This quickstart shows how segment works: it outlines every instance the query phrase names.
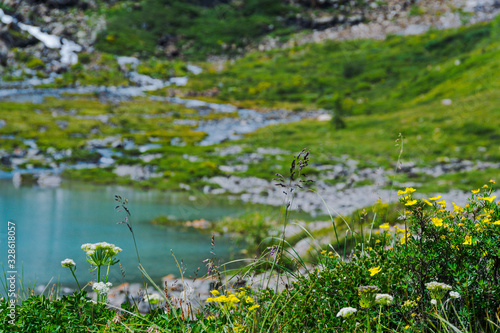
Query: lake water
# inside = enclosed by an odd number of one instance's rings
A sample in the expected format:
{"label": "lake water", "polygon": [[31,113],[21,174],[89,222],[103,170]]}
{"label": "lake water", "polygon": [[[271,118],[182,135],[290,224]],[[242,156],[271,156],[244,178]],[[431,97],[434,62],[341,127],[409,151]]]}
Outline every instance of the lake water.
{"label": "lake water", "polygon": [[[130,201],[128,207],[132,215],[131,221],[135,233],[142,262],[147,271],[158,283],[161,277],[171,273],[179,276],[179,271],[171,254],[172,249],[178,260],[183,260],[186,274],[190,275],[200,266],[200,272],[206,272],[202,260],[211,257],[211,233],[183,227],[152,225],[149,220],[161,215],[170,216],[186,220],[201,219],[213,220],[226,216],[237,215],[243,211],[242,206],[221,201],[214,201],[202,196],[193,201],[184,195],[172,194],[113,186],[103,186],[99,187],[65,183],[61,188],[45,189],[34,187],[15,188],[10,181],[4,180],[0,182],[0,261],[7,272],[7,221],[16,222],[16,251],[17,269],[24,283],[44,285],[52,278],[52,282],[60,281],[63,285],[74,286],[74,281],[69,269],[63,269],[59,263],[66,258],[72,258],[77,264],[77,276],[82,284],[94,279],[93,272],[89,272],[90,265],[86,262],[84,251],[80,248],[83,243],[110,242],[124,249],[118,256],[125,272],[124,279],[118,265],[111,267],[110,281],[114,283],[129,282],[137,282],[141,280],[135,249],[130,231],[126,225],[117,225],[125,215],[115,211],[116,203],[113,196],[120,195]],[[216,252],[223,262],[239,251],[232,241],[223,237],[216,237]]]}

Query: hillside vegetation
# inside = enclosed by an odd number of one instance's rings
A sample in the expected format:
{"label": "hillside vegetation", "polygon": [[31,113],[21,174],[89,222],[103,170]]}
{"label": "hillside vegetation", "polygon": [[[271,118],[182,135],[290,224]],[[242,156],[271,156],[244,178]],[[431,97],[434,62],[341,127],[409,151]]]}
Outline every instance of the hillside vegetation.
{"label": "hillside vegetation", "polygon": [[319,107],[333,110],[348,115],[387,113],[448,98],[455,101],[487,90],[491,91],[499,88],[499,82],[495,74],[500,62],[500,43],[498,37],[500,33],[500,18],[496,21],[458,29],[443,31],[431,31],[423,35],[413,36],[388,36],[385,41],[361,40],[336,42],[330,41],[319,44],[309,44],[289,49],[253,53],[228,65],[224,70],[217,72],[214,68],[202,74],[190,82],[190,89],[201,90],[216,88],[221,91],[217,97],[221,100],[251,106],[281,106],[285,103],[296,104],[297,108]]}
{"label": "hillside vegetation", "polygon": [[[148,153],[161,153],[161,157],[148,162],[139,159],[139,151],[116,148],[123,156],[118,162],[129,165],[135,164],[157,168],[163,177],[142,181],[142,185],[173,189],[186,182],[202,189],[207,178],[230,173],[221,171],[217,166],[240,164],[239,160],[259,147],[280,148],[293,153],[305,147],[312,147],[316,164],[337,164],[335,158],[346,155],[362,163],[358,167],[392,168],[396,165],[399,148],[393,145],[400,132],[406,138],[402,160],[423,167],[430,167],[455,160],[499,162],[500,158],[500,81],[496,75],[500,66],[500,18],[492,22],[446,31],[432,31],[424,35],[407,37],[390,36],[384,41],[363,40],[309,44],[295,48],[250,54],[231,63],[225,63],[226,68],[219,72],[213,63],[197,63],[205,69],[202,74],[190,77],[188,87],[167,88],[155,94],[181,93],[185,96],[261,109],[282,108],[296,110],[322,108],[334,112],[332,123],[310,119],[296,123],[271,126],[247,135],[244,139],[205,147],[197,146],[204,134],[193,132],[195,125],[175,125],[146,118],[151,114],[169,119],[184,119],[192,121],[233,117],[237,114],[215,114],[202,116],[193,110],[146,100],[116,104],[101,101],[95,95],[56,101],[50,99],[40,105],[13,103],[5,104],[7,125],[0,129],[1,135],[16,135],[18,140],[4,140],[1,146],[9,152],[22,145],[21,138],[37,140],[42,148],[54,147],[58,150],[85,147],[87,140],[118,134],[139,144],[146,144],[153,136],[162,147]],[[424,174],[402,174],[397,176],[397,182],[412,181],[421,184],[423,191],[444,191],[454,188],[466,189],[480,185],[485,179],[498,178],[498,167],[470,172],[452,172],[435,178]],[[288,167],[285,156],[263,155],[259,163],[247,162],[249,169],[231,173],[240,177],[253,176],[270,179],[275,172],[283,173]],[[103,182],[131,181],[115,176],[109,168],[98,170],[68,170],[67,177]],[[141,63],[140,72],[162,78],[173,66],[165,60],[153,60]],[[86,65],[78,64],[64,75],[67,82],[88,82]],[[45,114],[64,111],[61,119],[37,115],[31,117],[32,124],[27,128],[25,111],[39,109]],[[70,111],[82,116],[109,115],[109,122],[105,123],[96,120],[74,123]],[[216,151],[233,145],[241,145],[244,149],[234,155],[220,156]],[[72,155],[68,163],[92,161],[99,157],[94,154]],[[103,82],[117,80],[119,71],[101,71]],[[109,68],[117,68],[112,56],[102,56]],[[174,137],[187,144],[180,148],[172,145]],[[174,64],[179,72],[185,71],[185,65],[177,60]],[[61,129],[57,122],[62,119],[69,124]],[[184,158],[186,154],[198,159],[194,162]],[[203,97],[207,91],[215,92],[212,97]],[[82,124],[94,130],[83,132]]]}

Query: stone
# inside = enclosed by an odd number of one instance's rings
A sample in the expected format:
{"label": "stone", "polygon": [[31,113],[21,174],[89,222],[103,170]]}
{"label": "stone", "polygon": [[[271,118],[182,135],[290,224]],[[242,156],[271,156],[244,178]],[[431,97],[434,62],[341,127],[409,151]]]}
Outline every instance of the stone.
{"label": "stone", "polygon": [[332,115],[328,114],[323,114],[319,115],[316,119],[319,121],[330,121],[332,119]]}
{"label": "stone", "polygon": [[37,182],[40,187],[47,188],[60,187],[62,180],[60,176],[43,173],[38,176]]}

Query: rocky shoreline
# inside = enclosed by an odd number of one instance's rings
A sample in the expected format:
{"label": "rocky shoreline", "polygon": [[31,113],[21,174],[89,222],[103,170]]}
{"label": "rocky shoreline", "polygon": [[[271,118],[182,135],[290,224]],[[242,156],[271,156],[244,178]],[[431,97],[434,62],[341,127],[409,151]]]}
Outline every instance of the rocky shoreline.
{"label": "rocky shoreline", "polygon": [[[385,203],[397,201],[394,190],[408,186],[418,187],[418,183],[394,183],[391,179],[396,173],[393,169],[385,170],[381,168],[358,168],[359,161],[354,160],[345,155],[336,161],[336,165],[318,165],[313,167],[320,172],[318,176],[308,178],[314,181],[315,192],[303,190],[295,192],[294,204],[293,208],[313,215],[348,215],[358,209],[373,205],[379,200]],[[216,187],[205,186],[204,193],[215,195],[225,194],[231,198],[250,203],[255,203],[279,206],[284,204],[283,190],[275,185],[276,182],[253,177],[245,178],[230,175],[225,177],[220,176],[206,179]],[[397,172],[406,174],[411,177],[421,174],[437,177],[446,173],[455,172],[467,172],[475,170],[496,169],[500,168],[500,163],[462,160],[451,160],[432,167],[419,167],[414,163],[405,163],[401,165]],[[235,171],[242,168],[246,165],[262,158],[263,153],[277,153],[261,149],[262,154],[256,153],[248,157],[245,163],[232,166],[220,166],[225,170]],[[454,201],[458,204],[464,204],[470,195],[461,191],[456,190],[443,195],[448,200]],[[368,182],[374,185],[356,186],[355,183]],[[330,180],[338,180],[335,184],[331,184]],[[238,151],[235,146],[232,151]],[[391,185],[394,189],[390,190]]]}

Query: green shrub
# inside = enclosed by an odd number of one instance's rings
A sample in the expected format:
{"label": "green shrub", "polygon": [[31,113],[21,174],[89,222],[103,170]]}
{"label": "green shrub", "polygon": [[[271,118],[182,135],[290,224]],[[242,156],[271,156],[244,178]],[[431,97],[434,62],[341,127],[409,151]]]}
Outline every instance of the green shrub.
{"label": "green shrub", "polygon": [[45,332],[64,331],[71,332],[96,331],[114,317],[114,313],[108,310],[104,304],[97,304],[93,302],[86,296],[86,291],[79,293],[75,292],[73,295],[65,296],[55,301],[50,299],[43,295],[38,296],[34,295],[23,301],[22,305],[16,306],[16,314],[15,325],[10,325],[6,323],[10,318],[6,317],[8,302],[4,300],[0,302],[0,318],[1,322],[8,326],[9,332]]}
{"label": "green shrub", "polygon": [[27,67],[31,69],[41,69],[45,68],[45,64],[41,59],[35,58],[31,58],[26,64]]}
{"label": "green shrub", "polygon": [[346,62],[343,65],[343,74],[344,78],[348,79],[353,78],[363,73],[364,67],[364,65],[362,61],[354,60]]}

